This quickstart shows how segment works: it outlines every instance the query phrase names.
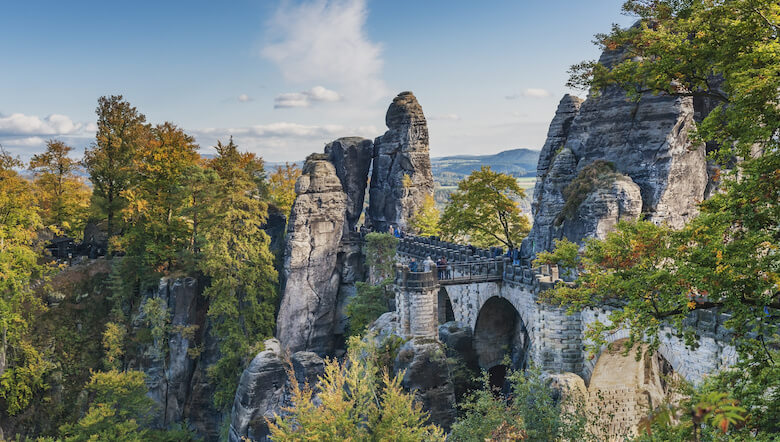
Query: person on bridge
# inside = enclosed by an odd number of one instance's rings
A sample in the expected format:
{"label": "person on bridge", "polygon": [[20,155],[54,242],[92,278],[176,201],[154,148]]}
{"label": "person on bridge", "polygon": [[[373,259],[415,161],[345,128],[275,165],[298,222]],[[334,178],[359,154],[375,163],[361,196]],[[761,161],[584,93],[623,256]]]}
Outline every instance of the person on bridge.
{"label": "person on bridge", "polygon": [[414,257],[412,257],[409,264],[409,268],[410,272],[417,272],[418,270],[418,263]]}
{"label": "person on bridge", "polygon": [[428,255],[423,263],[423,271],[427,273],[428,272],[432,271],[435,265],[434,261],[432,260],[430,256],[429,257]]}
{"label": "person on bridge", "polygon": [[445,258],[443,257],[442,257],[436,261],[436,265],[438,277],[440,280],[445,278],[446,264]]}

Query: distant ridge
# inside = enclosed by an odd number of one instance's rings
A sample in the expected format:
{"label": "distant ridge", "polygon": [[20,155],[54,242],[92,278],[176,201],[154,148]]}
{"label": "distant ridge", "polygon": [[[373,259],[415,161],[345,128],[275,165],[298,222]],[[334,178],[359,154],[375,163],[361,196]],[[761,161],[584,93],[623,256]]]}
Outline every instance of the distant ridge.
{"label": "distant ridge", "polygon": [[490,155],[460,155],[431,158],[434,177],[439,184],[446,186],[455,184],[482,166],[490,166],[493,171],[505,173],[519,178],[528,177],[535,177],[537,164],[540,152],[536,150],[517,148]]}

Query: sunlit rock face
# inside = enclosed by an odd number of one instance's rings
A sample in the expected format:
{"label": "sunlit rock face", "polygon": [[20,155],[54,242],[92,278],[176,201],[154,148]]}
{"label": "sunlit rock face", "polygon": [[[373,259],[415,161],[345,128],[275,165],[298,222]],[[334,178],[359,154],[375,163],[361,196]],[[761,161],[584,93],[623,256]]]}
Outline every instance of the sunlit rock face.
{"label": "sunlit rock face", "polygon": [[335,344],[333,329],[337,321],[336,317],[342,269],[338,255],[346,220],[347,198],[333,165],[325,154],[312,154],[307,160],[296,186],[297,197],[291,211],[288,229],[283,271],[286,281],[277,321],[277,336],[286,350],[291,351],[308,350],[322,355],[331,354]]}
{"label": "sunlit rock face", "polygon": [[[568,95],[561,100],[540,156],[533,205],[534,224],[531,233],[523,244],[523,254],[528,257],[552,248],[554,239],[565,237],[575,241],[603,234],[605,227],[617,219],[634,219],[640,216],[656,223],[666,223],[677,229],[697,213],[697,204],[704,198],[708,183],[708,172],[704,145],[695,145],[690,136],[695,124],[694,117],[701,118],[704,106],[694,106],[694,98],[645,94],[637,101],[628,99],[622,89],[612,86],[584,101]],[[563,195],[564,190],[583,169],[597,160],[612,163],[616,173],[623,176],[616,187],[600,189],[593,195],[584,196],[575,216],[560,216],[566,201]],[[610,66],[625,56],[622,50],[606,51],[601,55],[600,63]],[[637,202],[634,186],[638,186],[641,202],[640,212],[636,213]]]}
{"label": "sunlit rock face", "polygon": [[371,181],[368,217],[371,224],[376,231],[386,231],[389,226],[399,226],[404,229],[422,204],[426,195],[432,195],[434,188],[429,152],[429,139],[427,123],[421,107],[416,98],[411,92],[402,92],[393,101],[386,114],[386,125],[390,129],[374,141],[373,171]]}

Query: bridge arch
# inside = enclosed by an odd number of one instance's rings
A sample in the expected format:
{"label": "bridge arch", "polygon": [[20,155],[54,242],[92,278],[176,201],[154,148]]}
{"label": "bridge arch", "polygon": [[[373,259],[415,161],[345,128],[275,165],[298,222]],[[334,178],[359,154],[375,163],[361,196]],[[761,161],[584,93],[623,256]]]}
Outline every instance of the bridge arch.
{"label": "bridge arch", "polygon": [[474,344],[480,368],[489,372],[491,379],[491,383],[494,387],[503,388],[505,383],[506,367],[502,364],[508,356],[511,369],[524,369],[527,363],[530,340],[526,325],[517,309],[505,298],[494,296],[485,301],[479,312],[474,329]]}

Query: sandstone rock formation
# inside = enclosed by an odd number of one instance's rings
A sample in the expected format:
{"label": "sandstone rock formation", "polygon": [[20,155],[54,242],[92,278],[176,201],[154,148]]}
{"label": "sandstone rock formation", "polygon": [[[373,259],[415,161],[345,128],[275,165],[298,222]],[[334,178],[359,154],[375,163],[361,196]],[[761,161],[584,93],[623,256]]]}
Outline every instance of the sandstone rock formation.
{"label": "sandstone rock formation", "polygon": [[448,364],[444,346],[440,342],[430,339],[418,338],[406,342],[400,349],[394,363],[394,372],[405,370],[402,385],[406,390],[414,392],[415,398],[419,400],[425,410],[430,413],[430,421],[448,430],[454,422],[456,416],[454,387],[449,375]]}
{"label": "sandstone rock formation", "polygon": [[[141,359],[130,363],[131,367],[145,371],[150,396],[160,407],[160,412],[155,421],[155,425],[162,428],[185,421],[203,437],[207,440],[216,440],[218,436],[217,429],[223,415],[215,409],[212,402],[213,386],[206,374],[207,367],[216,362],[219,354],[216,341],[208,332],[208,325],[204,316],[206,305],[198,281],[190,277],[180,278],[162,278],[157,289],[145,293],[144,302],[154,299],[161,299],[163,307],[170,320],[170,329],[163,342],[159,341],[140,349]],[[141,314],[134,321],[136,327],[147,327],[145,316]],[[203,349],[197,358],[192,357],[187,350],[202,345]],[[187,328],[194,333],[186,333]]]}
{"label": "sandstone rock formation", "polygon": [[563,236],[573,241],[580,242],[584,239],[590,237],[604,239],[608,233],[614,229],[618,221],[637,219],[640,215],[642,207],[641,189],[627,176],[618,176],[607,188],[597,188],[590,192],[582,203],[571,221],[564,224],[562,230]]}
{"label": "sandstone rock formation", "polygon": [[326,145],[325,152],[334,166],[343,188],[347,196],[347,209],[346,213],[348,230],[353,231],[363,210],[366,189],[373,153],[373,144],[371,140],[358,137],[345,137],[336,140]]}
{"label": "sandstone rock formation", "polygon": [[[523,244],[523,255],[529,257],[551,248],[553,239],[566,236],[575,241],[596,234],[615,220],[636,217],[634,208],[636,204],[634,185],[638,186],[641,197],[641,211],[644,217],[654,222],[680,227],[698,212],[696,206],[704,197],[708,181],[705,147],[694,145],[689,134],[694,125],[694,115],[701,117],[705,105],[695,106],[694,98],[644,94],[639,101],[628,100],[621,88],[610,86],[598,96],[591,96],[583,102],[575,97],[563,96],[549,130],[547,140],[540,155],[533,205],[534,226]],[[598,160],[611,162],[617,172],[626,177],[618,182],[623,190],[614,189],[584,198],[577,217],[560,217],[565,201],[563,191],[585,167]],[[623,50],[607,50],[601,56],[600,63],[610,66],[624,56]],[[624,198],[622,202],[608,203],[607,199]],[[582,207],[590,203],[597,207]]]}
{"label": "sandstone rock formation", "polygon": [[288,364],[282,357],[278,340],[268,340],[265,345],[266,349],[255,357],[241,375],[231,415],[229,438],[231,442],[267,440],[269,433],[266,418],[271,419],[277,414],[282,414],[283,408],[291,405],[290,400],[291,384],[286,370],[291,367],[294,371],[298,384],[307,383],[311,385],[315,384],[318,377],[324,373],[324,361],[312,352],[298,352],[292,355]]}
{"label": "sandstone rock formation", "polygon": [[297,197],[293,206],[288,224],[288,232],[283,271],[286,281],[277,320],[277,336],[285,349],[291,351],[310,350],[322,355],[331,354],[335,344],[333,330],[336,318],[341,271],[338,254],[346,220],[347,198],[333,165],[325,154],[313,154],[308,157],[296,186]]}
{"label": "sandstone rock formation", "polygon": [[393,101],[386,114],[386,125],[390,129],[374,141],[373,171],[371,181],[368,215],[371,225],[378,231],[386,231],[390,225],[405,228],[422,204],[426,195],[432,195],[434,188],[429,153],[429,138],[426,120],[415,96],[410,92],[402,92]]}

